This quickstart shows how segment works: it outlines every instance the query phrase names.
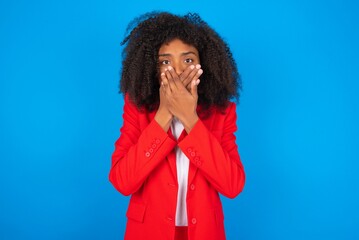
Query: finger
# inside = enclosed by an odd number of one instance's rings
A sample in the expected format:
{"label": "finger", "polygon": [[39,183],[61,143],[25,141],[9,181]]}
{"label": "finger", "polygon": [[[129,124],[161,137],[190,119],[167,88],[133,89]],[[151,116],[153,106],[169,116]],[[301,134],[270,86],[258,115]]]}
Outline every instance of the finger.
{"label": "finger", "polygon": [[192,96],[196,98],[197,100],[198,98],[198,96],[197,89],[200,82],[200,81],[198,78],[197,80],[193,80],[191,83],[191,92]]}
{"label": "finger", "polygon": [[168,83],[169,88],[171,91],[176,89],[176,86],[172,76],[168,68],[164,70],[166,71],[164,72],[167,80],[167,85]]}
{"label": "finger", "polygon": [[197,63],[196,67],[191,73],[188,77],[188,79],[187,79],[183,82],[185,86],[189,89],[191,88],[190,83],[191,85],[192,80],[197,80],[202,75],[203,71],[203,70],[199,68],[202,67],[198,64]]}
{"label": "finger", "polygon": [[[176,87],[178,87],[179,76],[178,75],[175,71],[173,67],[169,66],[167,69],[169,74],[170,74],[171,78],[169,78],[170,85],[171,84],[172,84],[171,87],[173,90]],[[171,81],[172,79],[172,83]]]}
{"label": "finger", "polygon": [[194,71],[195,67],[194,65],[192,65],[188,66],[185,70],[185,71],[180,74],[180,80],[183,82],[188,79],[188,77],[191,73],[192,75],[193,69]]}
{"label": "finger", "polygon": [[182,90],[186,88],[185,87],[181,80],[180,81],[180,77],[176,72],[173,67],[169,66],[171,67],[168,67],[168,71],[169,71],[172,77],[174,83],[176,87],[176,89]]}
{"label": "finger", "polygon": [[192,85],[191,87],[192,83],[191,85],[192,81],[194,81],[200,80],[199,79],[199,78],[201,75],[203,71],[199,73],[195,75],[195,76],[192,80],[191,82],[188,83],[186,87],[186,88],[190,93],[191,91]]}
{"label": "finger", "polygon": [[161,87],[166,91],[171,91],[171,88],[170,88],[168,80],[165,73],[163,73],[165,72],[161,73]]}
{"label": "finger", "polygon": [[197,66],[201,66],[197,64],[196,66],[192,65],[185,69],[187,70],[184,71],[188,71],[188,69],[192,70],[187,74],[184,74],[185,72],[181,74],[181,80],[184,84],[185,85],[187,86],[191,81],[193,77],[196,73],[198,70],[199,69],[195,67]]}
{"label": "finger", "polygon": [[[197,64],[195,68],[191,73],[189,77],[190,79],[191,80],[197,80],[200,75],[202,74],[203,70],[201,69],[201,65]],[[196,76],[199,76],[195,79],[193,78]]]}

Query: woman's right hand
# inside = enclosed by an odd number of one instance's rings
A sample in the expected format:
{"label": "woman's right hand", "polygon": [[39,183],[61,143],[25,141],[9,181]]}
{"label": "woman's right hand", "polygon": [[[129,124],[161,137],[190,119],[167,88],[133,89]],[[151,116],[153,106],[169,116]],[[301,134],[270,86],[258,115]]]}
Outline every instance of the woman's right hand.
{"label": "woman's right hand", "polygon": [[[171,124],[173,118],[173,114],[168,110],[168,106],[167,99],[164,94],[165,94],[164,89],[164,85],[169,85],[168,80],[166,76],[162,74],[161,75],[161,85],[159,90],[160,100],[160,104],[157,112],[155,116],[155,119],[159,125],[163,128],[163,130],[167,132]],[[197,65],[193,65],[189,66],[180,74],[179,78],[180,80],[189,92],[191,92],[191,85],[192,81],[198,82],[197,81],[202,74],[203,72],[200,65],[198,63]]]}

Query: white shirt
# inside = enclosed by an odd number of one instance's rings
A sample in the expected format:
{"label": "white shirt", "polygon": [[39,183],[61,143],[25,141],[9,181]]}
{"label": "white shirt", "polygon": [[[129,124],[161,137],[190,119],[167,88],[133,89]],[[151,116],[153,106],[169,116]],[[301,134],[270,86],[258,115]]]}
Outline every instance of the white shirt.
{"label": "white shirt", "polygon": [[[186,198],[187,192],[188,178],[189,164],[189,160],[186,156],[181,150],[180,148],[176,147],[176,167],[177,171],[178,189],[175,224],[177,226],[188,226],[187,213]],[[183,124],[176,118],[174,118],[171,125],[171,129],[174,137],[177,139],[179,138],[184,128]]]}

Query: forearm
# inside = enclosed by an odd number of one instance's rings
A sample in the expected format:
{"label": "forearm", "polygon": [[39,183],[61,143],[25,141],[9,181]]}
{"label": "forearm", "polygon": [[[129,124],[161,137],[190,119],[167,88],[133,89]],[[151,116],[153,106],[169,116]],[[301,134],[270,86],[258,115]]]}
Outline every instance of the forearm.
{"label": "forearm", "polygon": [[171,124],[173,117],[173,116],[167,109],[163,108],[159,108],[159,109],[156,113],[155,117],[154,118],[156,122],[160,125],[164,132],[167,132]]}
{"label": "forearm", "polygon": [[180,117],[179,119],[183,125],[186,132],[187,132],[188,135],[192,129],[196,124],[199,119],[199,118],[196,112],[193,113],[189,113],[184,116],[185,117]]}
{"label": "forearm", "polygon": [[188,158],[192,164],[199,168],[202,173],[217,191],[226,196],[232,198],[239,194],[243,190],[245,179],[245,175],[243,165],[242,165],[235,141],[234,132],[236,128],[234,118],[228,122],[224,122],[223,125],[228,127],[223,127],[223,129],[219,129],[212,133],[207,128],[200,119],[198,121],[191,131],[178,145]]}
{"label": "forearm", "polygon": [[175,146],[176,142],[168,136],[167,131],[164,131],[160,125],[153,119],[144,129],[140,126],[139,119],[140,112],[138,111],[137,107],[132,104],[126,96],[125,100],[123,118],[124,122],[121,131],[120,137],[115,144],[115,150],[112,156],[112,164],[109,177],[112,183],[116,189],[125,195],[129,195],[138,190],[138,189],[154,168],[162,161]]}

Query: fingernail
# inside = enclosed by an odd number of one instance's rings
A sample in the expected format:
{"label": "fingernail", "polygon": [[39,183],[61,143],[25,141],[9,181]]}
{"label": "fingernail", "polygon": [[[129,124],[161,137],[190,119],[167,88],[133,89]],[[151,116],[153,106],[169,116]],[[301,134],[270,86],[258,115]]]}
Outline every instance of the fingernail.
{"label": "fingernail", "polygon": [[196,82],[197,86],[200,82],[200,79],[197,79]]}
{"label": "fingernail", "polygon": [[200,69],[201,67],[200,63],[199,65],[198,63],[196,66],[197,69]]}
{"label": "fingernail", "polygon": [[202,74],[203,72],[202,68],[201,70],[200,68],[198,71],[199,74]]}
{"label": "fingernail", "polygon": [[[162,76],[164,76],[166,74],[162,72],[161,75]],[[165,69],[165,71],[166,71],[166,70]]]}
{"label": "fingernail", "polygon": [[165,71],[168,71],[167,67],[166,69],[165,67]]}
{"label": "fingernail", "polygon": [[195,67],[196,66],[192,65],[191,64],[190,69],[194,69]]}
{"label": "fingernail", "polygon": [[172,67],[170,66],[169,65],[168,70],[172,70]]}

